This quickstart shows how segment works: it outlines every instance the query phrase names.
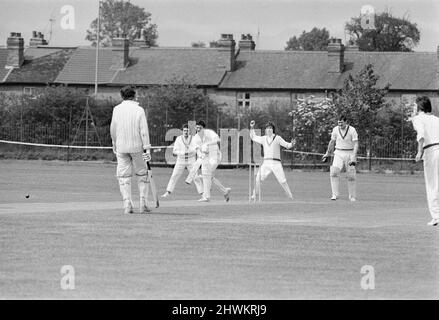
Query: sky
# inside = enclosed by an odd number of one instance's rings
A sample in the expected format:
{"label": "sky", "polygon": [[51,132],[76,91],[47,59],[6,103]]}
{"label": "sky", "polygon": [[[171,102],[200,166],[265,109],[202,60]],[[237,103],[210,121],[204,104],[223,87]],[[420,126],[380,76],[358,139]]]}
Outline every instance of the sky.
{"label": "sky", "polygon": [[[295,35],[299,36],[303,31],[310,31],[313,27],[326,28],[332,37],[341,38],[343,42],[349,39],[344,32],[344,25],[353,17],[359,17],[362,6],[370,5],[379,13],[389,9],[395,17],[408,17],[411,22],[416,23],[421,33],[421,40],[415,51],[435,52],[439,43],[439,0],[307,0],[131,0],[132,3],[141,7],[151,14],[152,20],[158,27],[158,45],[165,47],[190,47],[191,43],[201,41],[207,44],[211,41],[218,40],[223,33],[233,34],[235,40],[239,41],[241,34],[252,34],[255,41],[257,50],[283,50],[289,38]],[[96,18],[98,13],[98,0],[0,0],[0,46],[5,46],[10,32],[21,32],[27,45],[34,30],[42,32],[52,46],[67,46],[90,45],[84,38],[92,20]],[[68,30],[65,23],[67,16],[71,17]]]}

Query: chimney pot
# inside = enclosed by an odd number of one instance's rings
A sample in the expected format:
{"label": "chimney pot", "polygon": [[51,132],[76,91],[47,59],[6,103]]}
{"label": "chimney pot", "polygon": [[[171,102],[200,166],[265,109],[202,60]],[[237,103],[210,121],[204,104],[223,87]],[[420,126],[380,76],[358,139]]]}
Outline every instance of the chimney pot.
{"label": "chimney pot", "polygon": [[10,36],[7,40],[7,56],[6,67],[14,68],[19,67],[23,64],[24,60],[24,41],[20,33],[10,32]]}
{"label": "chimney pot", "polygon": [[232,71],[234,70],[235,62],[235,47],[236,43],[233,39],[233,34],[221,34],[221,38],[217,42],[218,47],[218,51],[222,54],[220,56],[219,67],[225,69],[225,71]]}
{"label": "chimney pot", "polygon": [[239,42],[239,49],[242,51],[254,51],[255,49],[255,43],[252,39],[252,36],[249,34],[242,34],[241,39]]}
{"label": "chimney pot", "polygon": [[111,69],[114,70],[125,69],[127,66],[129,62],[129,39],[125,38],[113,38],[112,41],[112,49],[113,53],[112,64]]}
{"label": "chimney pot", "polygon": [[327,51],[328,51],[328,72],[331,73],[339,73],[343,72],[344,64],[344,53],[345,49],[343,44],[341,43],[341,39],[331,39],[331,42],[329,43]]}

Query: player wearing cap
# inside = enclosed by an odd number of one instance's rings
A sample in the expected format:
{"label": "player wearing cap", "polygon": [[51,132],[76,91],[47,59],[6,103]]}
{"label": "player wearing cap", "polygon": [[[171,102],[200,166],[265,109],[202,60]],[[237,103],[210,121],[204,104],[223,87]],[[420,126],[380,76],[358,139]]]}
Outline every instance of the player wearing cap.
{"label": "player wearing cap", "polygon": [[275,134],[275,127],[272,122],[268,122],[265,126],[265,136],[257,136],[254,129],[254,121],[251,121],[250,126],[250,137],[253,141],[262,145],[264,154],[263,162],[258,171],[256,177],[256,185],[252,195],[253,200],[256,196],[256,190],[260,190],[260,182],[265,180],[269,176],[270,172],[274,174],[277,180],[284,190],[287,196],[291,199],[293,199],[293,197],[286,179],[282,165],[280,155],[280,147],[282,146],[290,150],[293,146],[293,140],[289,144],[280,136]]}
{"label": "player wearing cap", "polygon": [[[189,129],[187,124],[184,124],[182,130],[183,130],[183,134],[177,137],[175,141],[173,149],[173,153],[177,158],[176,164],[175,164],[172,175],[167,186],[166,192],[162,196],[162,198],[166,198],[174,191],[176,184],[186,168],[190,173],[195,163],[196,151],[195,146],[193,142],[193,136],[189,134]],[[195,185],[197,190],[199,194],[203,194],[203,187],[201,178],[197,173],[194,178]]]}
{"label": "player wearing cap", "polygon": [[418,150],[416,157],[416,162],[423,160],[425,181],[428,205],[432,220],[427,224],[431,226],[435,226],[439,224],[439,118],[433,115],[432,114],[431,102],[429,98],[425,96],[421,96],[416,99],[418,114],[412,118],[414,128],[417,132]]}
{"label": "player wearing cap", "polygon": [[356,201],[356,170],[355,165],[357,161],[358,141],[358,135],[355,128],[347,124],[347,117],[343,115],[339,117],[338,126],[333,128],[330,141],[328,145],[327,151],[321,160],[326,161],[334,149],[335,145],[334,157],[332,165],[330,168],[330,178],[332,193],[331,200],[336,200],[339,195],[339,184],[341,171],[345,166],[347,174],[347,180],[349,196],[349,201]]}

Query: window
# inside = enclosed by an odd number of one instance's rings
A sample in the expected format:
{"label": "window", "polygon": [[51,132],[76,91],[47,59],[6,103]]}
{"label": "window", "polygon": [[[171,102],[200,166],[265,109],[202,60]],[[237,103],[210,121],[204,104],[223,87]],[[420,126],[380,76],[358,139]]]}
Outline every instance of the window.
{"label": "window", "polygon": [[23,94],[32,96],[35,95],[36,92],[34,87],[24,87],[23,90]]}
{"label": "window", "polygon": [[246,93],[240,92],[239,94],[238,92],[238,97],[237,99],[238,103],[238,107],[250,108],[251,107],[250,94],[251,93]]}

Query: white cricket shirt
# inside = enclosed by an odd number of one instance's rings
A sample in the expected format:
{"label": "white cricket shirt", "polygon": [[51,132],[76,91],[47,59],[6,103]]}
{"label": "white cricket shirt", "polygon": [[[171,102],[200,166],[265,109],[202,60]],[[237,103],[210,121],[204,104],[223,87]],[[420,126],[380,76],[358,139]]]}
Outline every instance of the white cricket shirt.
{"label": "white cricket shirt", "polygon": [[264,157],[265,160],[273,160],[271,159],[281,160],[280,145],[288,149],[292,149],[292,143],[287,143],[283,138],[278,135],[273,135],[271,138],[267,136],[257,136],[254,129],[250,129],[250,135],[251,139],[256,142],[262,144],[263,147]]}
{"label": "white cricket shirt", "polygon": [[338,150],[353,150],[354,148],[354,142],[359,140],[358,139],[358,135],[356,130],[354,127],[347,125],[344,131],[338,126],[334,127],[332,131],[331,138],[331,140],[335,140],[336,142],[335,148]]}
{"label": "white cricket shirt", "polygon": [[179,135],[174,142],[173,153],[176,154],[178,159],[184,160],[190,158],[195,157],[195,145],[193,144],[193,140],[194,140],[192,135],[190,135],[186,138],[185,139],[184,135]]}
{"label": "white cricket shirt", "polygon": [[424,147],[432,144],[439,143],[439,118],[432,114],[428,113],[421,112],[413,118],[413,126],[417,133],[417,142],[424,137]]}
{"label": "white cricket shirt", "polygon": [[147,122],[144,110],[137,102],[130,100],[125,100],[121,103],[113,108],[112,121],[111,120],[110,131],[113,145],[118,153],[136,153],[141,152],[148,147],[150,147],[150,142]]}

